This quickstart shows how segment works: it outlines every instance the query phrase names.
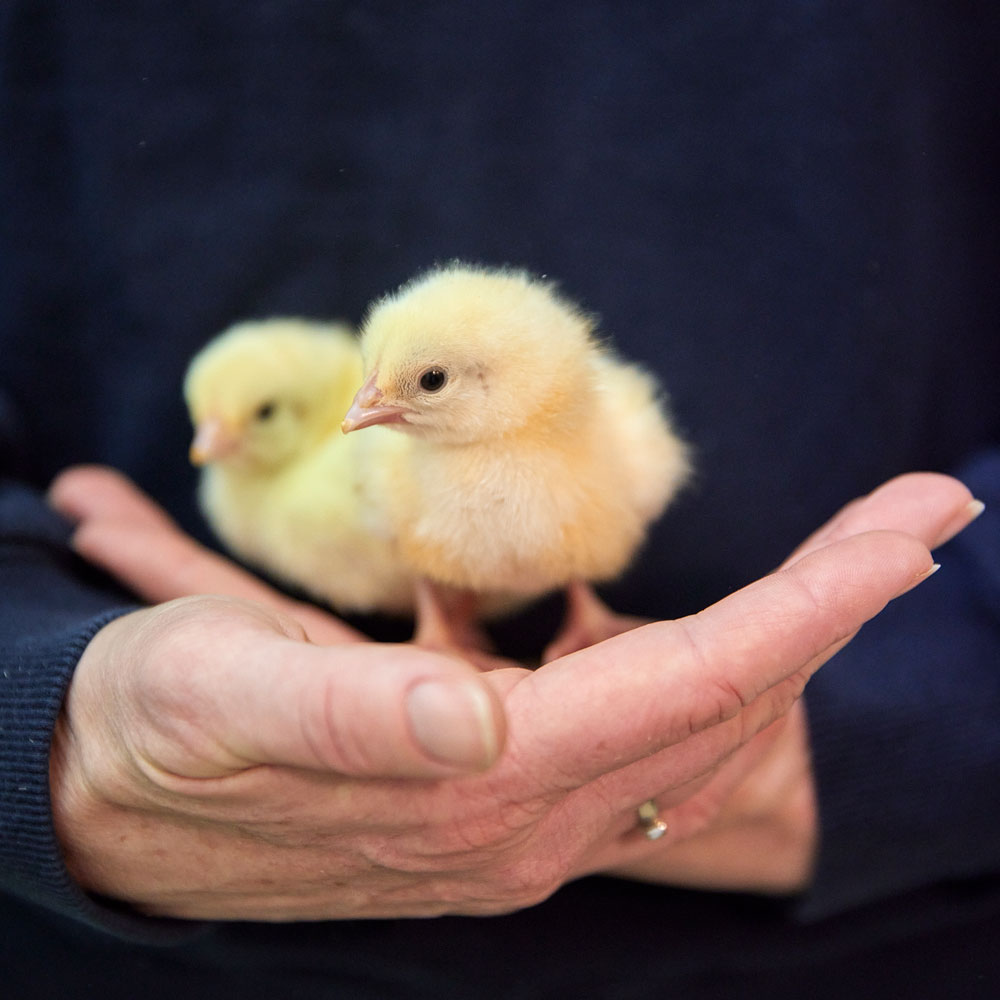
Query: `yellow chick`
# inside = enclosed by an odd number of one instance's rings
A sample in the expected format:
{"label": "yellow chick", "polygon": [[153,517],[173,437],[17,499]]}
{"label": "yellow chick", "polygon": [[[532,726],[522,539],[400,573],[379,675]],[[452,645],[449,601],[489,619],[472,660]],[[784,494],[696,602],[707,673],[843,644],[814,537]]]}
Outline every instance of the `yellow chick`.
{"label": "yellow chick", "polygon": [[[669,424],[654,377],[637,366],[623,361],[595,336],[594,320],[555,292],[553,285],[516,270],[490,270],[457,263],[430,271],[374,304],[363,324],[361,342],[366,377],[343,421],[345,434],[377,425],[397,431],[395,447],[384,436],[365,478],[386,509],[401,561],[411,573],[441,586],[498,598],[531,598],[557,588],[570,587],[570,614],[561,636],[549,650],[549,658],[617,633],[636,622],[614,618],[584,583],[612,580],[626,568],[652,523],[689,475],[688,451]],[[459,645],[440,633],[430,644]],[[440,614],[430,629],[440,629]]]}
{"label": "yellow chick", "polygon": [[371,501],[357,475],[362,442],[343,437],[338,428],[363,374],[357,338],[349,328],[291,318],[238,324],[214,339],[193,358],[185,378],[184,393],[195,430],[190,459],[203,468],[199,489],[201,505],[216,534],[238,557],[344,611],[409,612],[413,606],[413,580],[394,556],[386,527],[379,519],[379,505]]}

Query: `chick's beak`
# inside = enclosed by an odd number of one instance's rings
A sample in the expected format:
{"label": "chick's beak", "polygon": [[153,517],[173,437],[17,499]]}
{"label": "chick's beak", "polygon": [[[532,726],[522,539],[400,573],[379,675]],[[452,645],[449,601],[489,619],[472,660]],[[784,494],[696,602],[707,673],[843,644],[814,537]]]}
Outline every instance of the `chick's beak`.
{"label": "chick's beak", "polygon": [[238,447],[238,437],[219,418],[208,418],[197,425],[189,453],[190,461],[197,466],[202,466],[231,454]]}
{"label": "chick's beak", "polygon": [[405,415],[410,411],[404,406],[384,403],[384,393],[377,385],[378,371],[374,370],[358,391],[341,425],[342,432],[346,434],[359,429],[377,424],[405,423]]}

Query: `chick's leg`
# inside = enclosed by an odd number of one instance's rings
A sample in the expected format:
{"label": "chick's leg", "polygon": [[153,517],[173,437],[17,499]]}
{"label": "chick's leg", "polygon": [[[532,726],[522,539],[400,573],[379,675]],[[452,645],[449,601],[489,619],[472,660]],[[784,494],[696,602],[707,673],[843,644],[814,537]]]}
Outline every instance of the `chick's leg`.
{"label": "chick's leg", "polygon": [[649,619],[617,614],[601,601],[590,585],[582,581],[575,581],[567,587],[567,613],[563,624],[555,639],[545,648],[542,662],[547,662],[649,623]]}
{"label": "chick's leg", "polygon": [[416,625],[413,642],[420,647],[459,656],[486,671],[511,664],[489,654],[492,642],[477,621],[478,601],[475,593],[448,588],[420,578],[416,585]]}

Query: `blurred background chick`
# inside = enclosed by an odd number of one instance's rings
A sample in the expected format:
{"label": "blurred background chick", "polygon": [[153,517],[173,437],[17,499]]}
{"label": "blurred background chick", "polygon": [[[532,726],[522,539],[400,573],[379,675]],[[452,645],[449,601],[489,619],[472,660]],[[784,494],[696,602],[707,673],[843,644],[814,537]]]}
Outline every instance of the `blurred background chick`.
{"label": "blurred background chick", "polygon": [[341,610],[401,612],[412,607],[412,581],[394,558],[377,509],[357,477],[359,441],[342,435],[338,426],[361,379],[361,362],[356,335],[348,327],[291,319],[240,323],[214,339],[193,358],[185,378],[184,393],[195,430],[190,459],[203,467],[199,488],[201,506],[216,535],[243,560]]}

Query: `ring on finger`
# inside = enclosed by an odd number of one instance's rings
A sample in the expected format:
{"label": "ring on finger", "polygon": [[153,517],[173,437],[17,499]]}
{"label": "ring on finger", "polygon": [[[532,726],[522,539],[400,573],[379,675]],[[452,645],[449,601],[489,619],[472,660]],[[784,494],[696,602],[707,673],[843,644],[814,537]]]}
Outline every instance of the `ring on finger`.
{"label": "ring on finger", "polygon": [[648,799],[639,806],[637,810],[639,825],[649,840],[656,840],[663,836],[668,830],[668,825],[659,815],[659,811],[654,799]]}

